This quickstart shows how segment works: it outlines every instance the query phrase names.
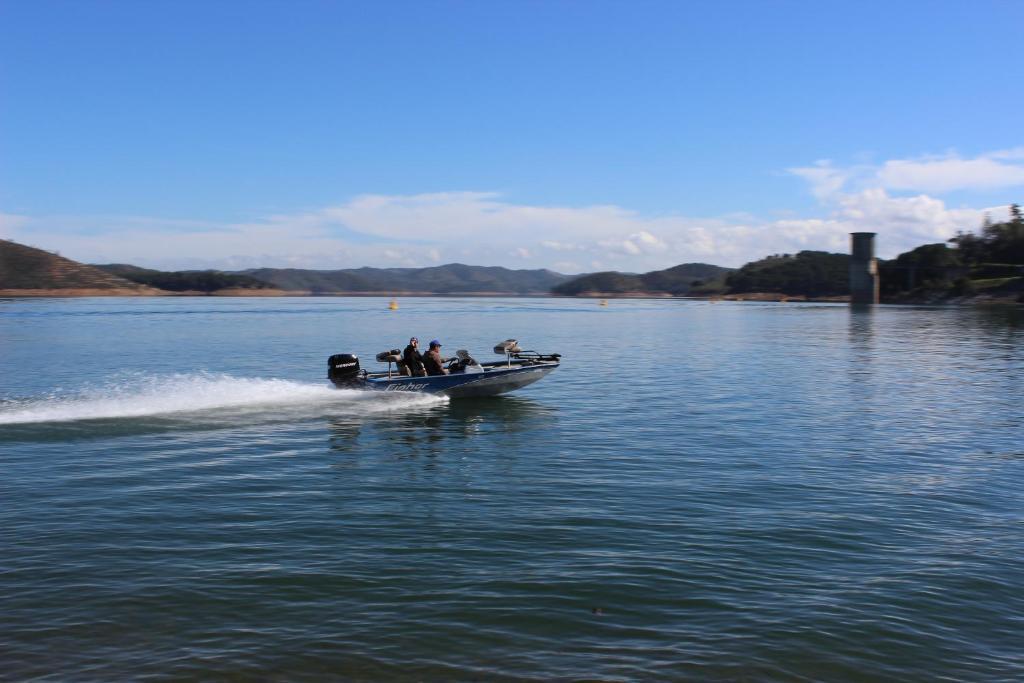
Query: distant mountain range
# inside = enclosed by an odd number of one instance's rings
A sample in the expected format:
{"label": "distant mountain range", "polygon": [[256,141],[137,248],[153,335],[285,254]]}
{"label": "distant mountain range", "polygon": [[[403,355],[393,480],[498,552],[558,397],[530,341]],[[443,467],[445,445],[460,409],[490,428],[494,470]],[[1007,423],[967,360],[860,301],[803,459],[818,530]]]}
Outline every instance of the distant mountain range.
{"label": "distant mountain range", "polygon": [[274,285],[246,275],[232,274],[214,270],[194,271],[163,271],[148,269],[126,264],[95,265],[95,268],[120,277],[170,292],[197,292],[210,293],[225,290],[266,290],[275,289]]}
{"label": "distant mountain range", "polygon": [[238,274],[252,277],[284,290],[305,291],[315,294],[344,293],[377,293],[390,294],[405,293],[428,294],[481,294],[485,293],[531,295],[548,294],[554,286],[566,280],[568,276],[548,270],[513,270],[501,267],[471,266],[457,263],[425,268],[364,268],[335,270],[272,269],[268,268],[247,270]]}
{"label": "distant mountain range", "polygon": [[190,293],[262,296],[288,294],[339,295],[345,294],[390,295],[537,295],[657,294],[684,295],[701,286],[719,287],[730,269],[707,264],[693,263],[643,274],[604,272],[573,277],[545,269],[525,270],[455,264],[423,268],[369,268],[321,270],[261,268],[235,272],[211,271],[162,271],[125,264],[88,265],[75,262],[50,252],[0,239],[0,292],[8,295],[57,293],[108,294],[158,295]]}
{"label": "distant mountain range", "polygon": [[[779,300],[808,299],[842,301],[849,295],[849,255],[806,250],[795,254],[775,254],[734,269],[702,263],[689,263],[641,274],[610,271],[570,276],[547,270],[525,270],[453,264],[424,268],[369,268],[318,270],[260,268],[236,272],[211,271],[161,271],[125,264],[85,265],[51,252],[0,238],[0,297],[27,296],[162,296],[174,295],[269,296],[299,295],[468,296],[502,295],[507,296],[690,296],[734,299]],[[1024,220],[1012,219],[979,236],[969,233],[958,235],[958,250],[941,243],[920,246],[889,261],[878,260],[884,300],[895,302],[973,301],[1024,303],[1024,229]]]}

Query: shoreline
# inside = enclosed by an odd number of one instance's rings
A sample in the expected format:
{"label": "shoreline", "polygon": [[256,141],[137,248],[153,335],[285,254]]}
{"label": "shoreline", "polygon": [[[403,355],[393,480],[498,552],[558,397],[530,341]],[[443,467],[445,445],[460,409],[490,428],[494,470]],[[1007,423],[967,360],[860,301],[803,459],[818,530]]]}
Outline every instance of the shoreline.
{"label": "shoreline", "polygon": [[[770,292],[704,295],[677,295],[661,292],[631,292],[627,293],[587,292],[575,295],[562,295],[546,293],[526,293],[494,291],[440,293],[427,291],[317,292],[302,290],[269,290],[227,289],[210,292],[191,291],[177,292],[158,290],[141,291],[136,289],[67,288],[63,289],[0,289],[0,298],[23,298],[154,297],[165,298],[172,297],[275,298],[291,297],[304,298],[484,298],[491,297],[537,299],[599,299],[604,300],[677,299],[703,301],[798,303],[849,303],[849,296],[809,297],[801,295],[793,296]],[[1017,299],[1016,295],[996,296],[981,294],[970,297],[959,297],[943,300],[932,299],[884,301],[878,305],[924,305],[947,306],[982,305],[1008,305],[1023,306],[1024,302]]]}
{"label": "shoreline", "polygon": [[0,298],[33,298],[48,297],[53,298],[118,297],[128,296],[135,297],[229,297],[252,298],[306,297],[313,298],[346,297],[409,298],[413,297],[428,298],[487,297],[528,298],[555,298],[555,295],[544,293],[525,293],[506,291],[457,292],[444,293],[425,291],[390,291],[314,292],[306,290],[288,290],[266,289],[259,290],[239,289],[224,289],[211,292],[195,291],[176,291],[156,290],[147,292],[127,288],[123,289],[0,289]]}

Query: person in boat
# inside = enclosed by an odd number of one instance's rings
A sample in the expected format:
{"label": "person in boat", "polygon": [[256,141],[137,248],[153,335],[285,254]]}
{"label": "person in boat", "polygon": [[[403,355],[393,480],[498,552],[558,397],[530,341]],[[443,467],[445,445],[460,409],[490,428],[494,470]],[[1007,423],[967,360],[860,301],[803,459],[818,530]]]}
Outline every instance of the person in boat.
{"label": "person in boat", "polygon": [[440,355],[441,343],[436,339],[429,342],[429,350],[423,357],[423,361],[428,375],[442,375],[449,374],[447,369],[444,368],[445,359]]}
{"label": "person in boat", "polygon": [[418,339],[415,337],[410,338],[409,345],[404,349],[403,356],[403,361],[406,367],[410,372],[412,376],[426,376],[427,373],[424,364],[424,357],[420,352],[418,346]]}

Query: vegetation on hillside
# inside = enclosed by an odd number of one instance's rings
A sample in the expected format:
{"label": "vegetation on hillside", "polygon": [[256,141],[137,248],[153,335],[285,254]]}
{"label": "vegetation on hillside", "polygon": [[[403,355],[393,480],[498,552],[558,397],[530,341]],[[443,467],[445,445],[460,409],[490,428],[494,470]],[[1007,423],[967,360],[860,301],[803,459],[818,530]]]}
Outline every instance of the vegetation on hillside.
{"label": "vegetation on hillside", "polygon": [[425,268],[364,268],[326,271],[291,269],[257,269],[244,272],[249,275],[272,284],[282,289],[310,291],[314,293],[353,292],[396,292],[401,291],[449,294],[484,292],[511,292],[521,294],[545,294],[555,285],[565,280],[567,276],[547,270],[514,270],[501,267],[471,266],[457,263]]}
{"label": "vegetation on hillside", "polygon": [[274,285],[248,275],[232,274],[214,270],[194,271],[162,271],[142,268],[124,264],[107,264],[94,267],[129,280],[167,291],[180,292],[192,291],[209,293],[225,289],[273,289]]}
{"label": "vegetation on hillside", "polygon": [[[266,268],[234,273],[213,270],[165,272],[121,264],[86,266],[49,252],[0,239],[0,289],[137,289],[141,293],[155,293],[144,286],[175,292],[193,291],[210,293],[226,289],[310,291],[314,293],[411,292],[446,294],[493,292],[574,295],[597,294],[666,294],[675,296],[755,293],[774,293],[812,298],[848,295],[850,255],[817,251],[775,255],[748,263],[736,270],[700,263],[690,263],[642,274],[603,271],[573,278],[547,270],[520,270],[452,264],[427,268],[363,268],[326,271]],[[887,261],[879,260],[881,295],[885,301],[930,301],[979,293],[1015,297],[1024,302],[1024,217],[1019,206],[1013,204],[1007,221],[994,224],[988,216],[978,232],[962,231],[948,241],[954,248],[942,243],[922,245]]]}
{"label": "vegetation on hillside", "polygon": [[849,293],[849,255],[820,251],[802,251],[794,255],[787,254],[775,255],[746,264],[725,278],[729,293],[775,292],[793,296],[822,297],[845,295]]}
{"label": "vegetation on hillside", "polygon": [[601,272],[584,275],[567,281],[552,288],[551,293],[568,296],[572,296],[589,293],[601,293],[614,294],[637,293],[669,294],[677,296],[688,294],[695,288],[708,287],[720,282],[730,269],[704,263],[687,263],[663,270],[649,272],[641,275],[615,272]]}
{"label": "vegetation on hillside", "polygon": [[955,282],[965,275],[966,271],[956,250],[950,249],[943,243],[923,245],[912,250],[901,254],[892,260],[879,262],[879,270],[881,295],[885,299],[902,298],[905,293],[912,292],[918,294],[949,290]]}
{"label": "vegetation on hillside", "polygon": [[943,243],[924,245],[880,265],[880,277],[883,297],[892,300],[938,299],[977,294],[1010,295],[1020,291],[1019,300],[1024,300],[1024,218],[1018,205],[1010,206],[1009,220],[994,224],[987,215],[979,233],[961,231],[948,241],[956,247],[952,249]]}
{"label": "vegetation on hillside", "polygon": [[[1024,217],[1019,206],[1015,204],[1010,207],[1009,221],[994,223],[987,217],[979,233],[961,232],[949,241],[956,249],[942,243],[921,245],[890,260],[878,260],[882,301],[937,301],[953,297],[983,294],[1015,297],[1024,302]],[[769,293],[814,298],[849,295],[849,255],[819,251],[803,251],[796,254],[775,255],[751,262],[732,272],[719,268],[719,274],[703,279],[694,279],[685,269],[693,264],[641,275],[612,272],[595,273],[571,280],[555,288],[553,293],[572,295],[596,292],[612,294],[661,293],[699,295]],[[683,277],[671,277],[674,271]]]}
{"label": "vegetation on hillside", "polygon": [[145,293],[145,289],[138,284],[96,268],[70,260],[54,253],[0,238],[0,290],[45,290],[68,289],[97,290],[133,290]]}
{"label": "vegetation on hillside", "polygon": [[1009,211],[1010,217],[1008,221],[1000,223],[993,223],[990,216],[986,215],[980,234],[960,232],[948,241],[957,246],[962,262],[969,267],[977,267],[988,263],[1003,264],[1024,265],[1024,216],[1019,205],[1012,204]]}
{"label": "vegetation on hillside", "polygon": [[280,289],[290,291],[308,291],[316,294],[343,291],[368,291],[369,288],[364,280],[344,271],[321,271],[298,269],[279,269],[263,268],[244,271],[246,275],[272,284]]}
{"label": "vegetation on hillside", "polygon": [[646,291],[641,275],[609,271],[603,271],[582,276],[560,284],[552,288],[552,293],[560,295],[571,296],[587,293],[607,293],[612,294],[619,293],[642,292]]}

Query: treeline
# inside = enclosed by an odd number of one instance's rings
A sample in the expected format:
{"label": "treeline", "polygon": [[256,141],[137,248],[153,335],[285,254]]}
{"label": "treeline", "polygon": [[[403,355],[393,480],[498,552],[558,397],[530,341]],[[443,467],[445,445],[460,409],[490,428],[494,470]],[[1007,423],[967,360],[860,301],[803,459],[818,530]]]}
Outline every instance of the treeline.
{"label": "treeline", "polygon": [[[1002,293],[1024,292],[1024,222],[1020,207],[1016,204],[1010,206],[1009,220],[995,224],[987,215],[979,233],[961,231],[948,242],[957,248],[941,243],[923,245],[889,260],[878,260],[882,298],[892,301],[971,295],[983,292]],[[804,251],[794,255],[775,255],[745,265],[726,278],[723,293],[771,292],[794,296],[823,297],[849,294],[849,255],[814,251]]]}
{"label": "treeline", "polygon": [[421,292],[443,294],[486,292],[502,292],[524,294],[543,294],[566,279],[564,275],[547,270],[513,270],[501,267],[472,266],[454,263],[439,266],[420,268],[362,268],[325,271],[296,269],[274,269],[268,268],[249,270],[246,274],[285,290],[302,290],[320,294],[339,292]]}
{"label": "treeline", "polygon": [[1018,204],[1012,204],[1009,211],[1009,220],[995,224],[987,214],[979,233],[961,231],[947,242],[956,246],[954,250],[942,243],[925,245],[900,255],[895,260],[880,263],[881,288],[883,296],[898,300],[906,296],[960,296],[988,292],[1024,292],[1024,217]]}
{"label": "treeline", "polygon": [[[97,266],[107,272],[138,283],[169,291],[213,292],[225,289],[276,289],[310,291],[314,293],[394,291],[418,291],[447,294],[478,292],[551,293],[570,296],[592,294],[666,294],[675,296],[759,293],[776,293],[793,297],[823,298],[849,295],[849,254],[807,250],[794,254],[778,254],[748,263],[736,270],[702,263],[691,263],[642,274],[611,272],[592,273],[572,278],[546,270],[518,270],[450,264],[428,268],[367,268],[318,271],[287,269],[257,269],[236,274],[209,270],[164,272],[125,265]],[[920,301],[987,292],[1024,292],[1024,219],[1016,203],[1010,207],[1009,220],[995,224],[988,216],[978,232],[962,231],[945,243],[923,245],[889,260],[878,260],[882,299],[890,301]]]}
{"label": "treeline", "polygon": [[722,281],[730,269],[709,264],[699,263],[688,263],[662,270],[639,274],[622,273],[613,271],[593,273],[577,277],[552,288],[552,293],[565,296],[600,293],[614,294],[637,293],[649,293],[668,294],[677,296],[706,291],[709,287],[713,290],[720,288]]}
{"label": "treeline", "polygon": [[986,215],[980,235],[969,232],[960,232],[948,241],[957,245],[957,251],[963,264],[971,267],[987,263],[1024,265],[1024,218],[1019,205],[1014,204],[1009,208],[1010,220],[1000,223],[993,223],[990,216]]}
{"label": "treeline", "polygon": [[121,264],[97,265],[95,267],[131,281],[168,291],[177,292],[194,291],[208,293],[226,289],[274,289],[274,285],[247,275],[231,274],[215,270],[193,271],[159,271]]}
{"label": "treeline", "polygon": [[727,293],[772,292],[792,296],[821,297],[849,295],[849,255],[807,250],[793,255],[787,254],[775,255],[747,264],[730,274],[724,281]]}

